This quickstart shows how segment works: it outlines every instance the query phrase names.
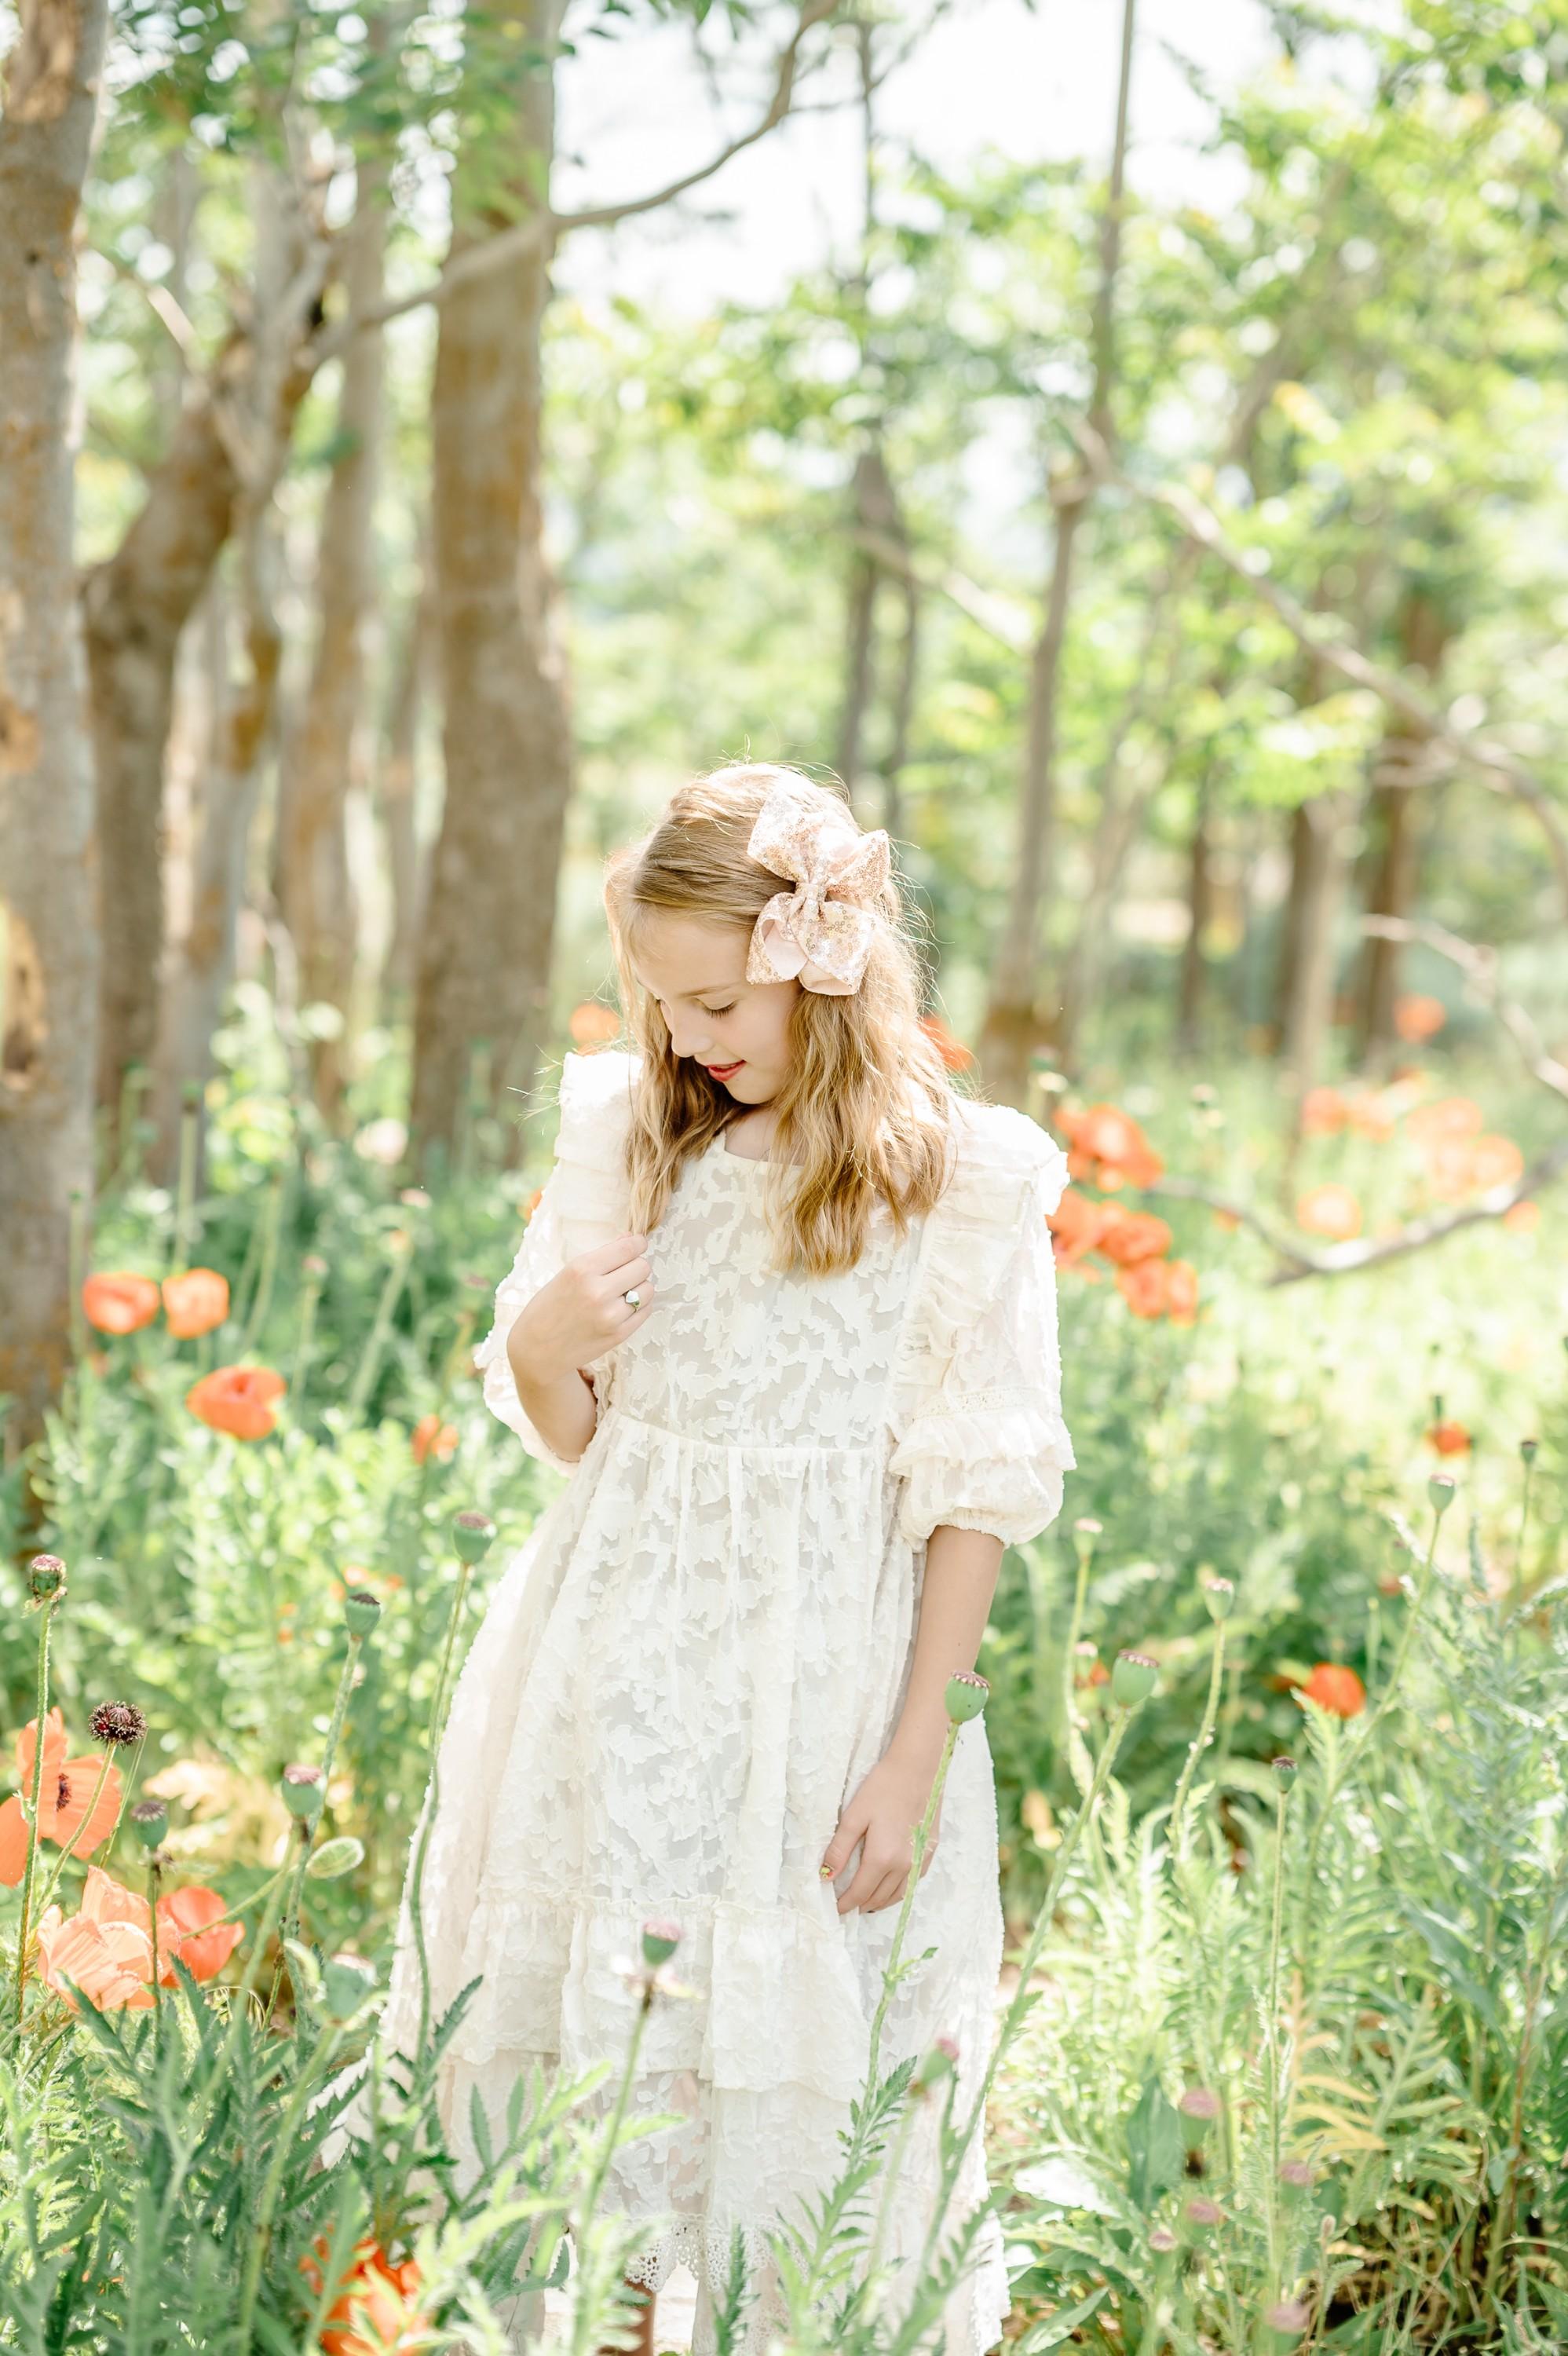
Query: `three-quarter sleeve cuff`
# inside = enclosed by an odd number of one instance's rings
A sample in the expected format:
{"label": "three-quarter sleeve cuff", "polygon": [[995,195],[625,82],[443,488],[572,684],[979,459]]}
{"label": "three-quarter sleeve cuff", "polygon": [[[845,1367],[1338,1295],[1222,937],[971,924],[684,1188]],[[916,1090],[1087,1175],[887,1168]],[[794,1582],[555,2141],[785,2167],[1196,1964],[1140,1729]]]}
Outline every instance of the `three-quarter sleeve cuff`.
{"label": "three-quarter sleeve cuff", "polygon": [[972,1394],[946,1399],[912,1420],[889,1459],[889,1470],[902,1480],[897,1514],[900,1532],[913,1547],[923,1546],[940,1525],[987,1531],[1010,1546],[1022,1545],[1039,1535],[1061,1511],[1064,1474],[1076,1463],[1068,1433],[1053,1394],[1043,1390]]}

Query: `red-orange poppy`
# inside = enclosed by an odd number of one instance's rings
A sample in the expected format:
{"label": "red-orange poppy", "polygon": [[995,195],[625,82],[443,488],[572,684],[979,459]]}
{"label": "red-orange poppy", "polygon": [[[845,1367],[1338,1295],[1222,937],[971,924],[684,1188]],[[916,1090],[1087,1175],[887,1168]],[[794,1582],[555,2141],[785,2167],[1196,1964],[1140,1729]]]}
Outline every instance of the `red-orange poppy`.
{"label": "red-orange poppy", "polygon": [[522,1206],[522,1212],[525,1221],[530,1219],[541,1198],[543,1190],[541,1186],[532,1192]]}
{"label": "red-orange poppy", "polygon": [[108,1273],[89,1276],[82,1285],[81,1302],[87,1322],[101,1331],[123,1336],[150,1323],[157,1314],[160,1298],[158,1284],[152,1278],[130,1273]]}
{"label": "red-orange poppy", "polygon": [[1320,1086],[1307,1090],[1301,1100],[1300,1123],[1304,1134],[1321,1135],[1336,1133],[1346,1126],[1349,1119],[1349,1108],[1346,1099],[1339,1090],[1331,1087]]}
{"label": "red-orange poppy", "polygon": [[[55,1705],[46,1717],[37,1807],[37,1834],[85,1858],[112,1833],[119,1815],[122,1789],[119,1769],[110,1763],[95,1804],[92,1798],[104,1763],[100,1756],[66,1757],[68,1742],[61,1709]],[[27,1823],[20,1796],[14,1794],[0,1806],[0,1883],[14,1887],[20,1883],[26,1870]],[[16,1739],[15,1746],[20,1791],[31,1797],[38,1722],[34,1718]]]}
{"label": "red-orange poppy", "polygon": [[283,1376],[271,1368],[234,1365],[219,1368],[198,1379],[187,1393],[185,1402],[188,1409],[209,1427],[247,1440],[263,1438],[275,1428],[275,1403],[287,1388]]}
{"label": "red-orange poppy", "polygon": [[1472,1447],[1471,1433],[1461,1424],[1452,1419],[1442,1419],[1431,1426],[1424,1435],[1427,1445],[1442,1458],[1467,1454]]}
{"label": "red-orange poppy", "polygon": [[1350,1130],[1373,1141],[1383,1142],[1393,1137],[1403,1101],[1390,1091],[1360,1091],[1347,1099],[1347,1120]]}
{"label": "red-orange poppy", "polygon": [[589,1052],[617,1038],[622,1031],[621,1020],[615,1010],[597,1001],[581,1001],[572,1011],[568,1023],[569,1033],[580,1052]]}
{"label": "red-orange poppy", "polygon": [[1200,1290],[1198,1273],[1192,1263],[1179,1258],[1167,1262],[1167,1312],[1172,1324],[1189,1325],[1195,1322],[1199,1304]]}
{"label": "red-orange poppy", "polygon": [[1130,1267],[1140,1261],[1163,1257],[1172,1243],[1172,1232],[1167,1222],[1147,1212],[1129,1212],[1112,1205],[1095,1246],[1104,1257],[1120,1267]]}
{"label": "red-orange poppy", "polygon": [[1299,1688],[1323,1708],[1342,1719],[1349,1719],[1362,1713],[1366,1703],[1366,1691],[1361,1680],[1353,1669],[1339,1664],[1318,1663]]}
{"label": "red-orange poppy", "polygon": [[920,1016],[919,1025],[935,1045],[944,1066],[948,1070],[964,1070],[976,1061],[971,1049],[954,1034],[941,1017],[933,1013]]}
{"label": "red-orange poppy", "polygon": [[198,1267],[163,1280],[162,1294],[169,1331],[178,1339],[198,1338],[225,1323],[229,1308],[229,1280],[218,1271]]}
{"label": "red-orange poppy", "polygon": [[[367,2236],[356,2245],[350,2266],[336,2286],[338,2294],[319,2337],[325,2356],[389,2356],[408,2338],[429,2331],[430,2326],[416,2306],[421,2277],[413,2259],[393,2266],[373,2237]],[[313,2253],[303,2255],[299,2265],[319,2297],[330,2244],[324,2235],[315,2237]]]}
{"label": "red-orange poppy", "polygon": [[1467,1098],[1455,1096],[1435,1100],[1413,1110],[1407,1118],[1405,1134],[1423,1147],[1442,1140],[1477,1135],[1484,1127],[1484,1116],[1479,1106]]}
{"label": "red-orange poppy", "polygon": [[1501,1223],[1506,1229],[1516,1233],[1531,1233],[1539,1226],[1541,1216],[1540,1205],[1532,1199],[1523,1199],[1515,1203],[1502,1215]]}
{"label": "red-orange poppy", "polygon": [[1059,1266],[1071,1267],[1094,1248],[1109,1219],[1123,1215],[1119,1206],[1096,1202],[1073,1187],[1065,1189],[1054,1211],[1047,1214],[1047,1223],[1052,1233],[1054,1256]]}
{"label": "red-orange poppy", "polygon": [[411,1435],[411,1451],[416,1464],[422,1464],[432,1455],[440,1462],[449,1461],[459,1444],[459,1434],[455,1427],[443,1421],[439,1414],[430,1413],[420,1419]]}
{"label": "red-orange poppy", "polygon": [[1303,1230],[1337,1239],[1348,1239],[1360,1232],[1362,1223],[1362,1211],[1357,1197],[1348,1187],[1336,1183],[1325,1183],[1307,1191],[1296,1200],[1296,1221]]}
{"label": "red-orange poppy", "polygon": [[1399,1037],[1408,1044],[1420,1044],[1431,1038],[1443,1029],[1446,1021],[1446,1011],[1440,1000],[1426,994],[1406,993],[1396,998],[1393,1010],[1394,1028]]}
{"label": "red-orange poppy", "polygon": [[202,1884],[184,1885],[168,1893],[159,1903],[160,1979],[172,1986],[177,1984],[172,1963],[177,1957],[200,1983],[210,1981],[222,1970],[243,1937],[243,1924],[221,1921],[228,1910],[219,1891]]}
{"label": "red-orange poppy", "polygon": [[1062,1109],[1058,1119],[1069,1144],[1069,1173],[1076,1180],[1089,1180],[1110,1192],[1125,1184],[1139,1188],[1154,1184],[1164,1172],[1164,1162],[1153,1151],[1137,1122],[1119,1108],[1103,1102],[1078,1112]]}

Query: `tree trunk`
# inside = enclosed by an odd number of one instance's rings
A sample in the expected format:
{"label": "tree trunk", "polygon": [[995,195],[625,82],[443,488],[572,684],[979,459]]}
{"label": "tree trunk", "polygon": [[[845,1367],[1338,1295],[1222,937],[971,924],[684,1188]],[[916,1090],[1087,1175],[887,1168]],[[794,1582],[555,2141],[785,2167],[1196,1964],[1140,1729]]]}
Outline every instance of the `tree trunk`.
{"label": "tree trunk", "polygon": [[[845,688],[836,765],[852,805],[864,759],[864,733],[875,685],[875,610],[881,569],[859,539],[852,552],[848,601]],[[880,444],[874,440],[861,452],[853,472],[852,498],[857,534],[874,534],[903,547],[906,539],[902,518]]]}
{"label": "tree trunk", "polygon": [[[324,501],[317,562],[318,641],[297,740],[280,780],[277,850],[278,897],[296,949],[302,1001],[336,1008],[343,1022],[337,1035],[311,1034],[310,1055],[314,1098],[329,1125],[336,1125],[342,1104],[358,922],[347,845],[346,812],[363,710],[368,633],[375,618],[377,573],[373,528],[383,401],[384,340],[368,331],[353,338],[344,355],[336,436],[339,449]],[[381,298],[388,218],[382,169],[364,163],[346,260],[346,294],[350,313],[370,310]]]}
{"label": "tree trunk", "polygon": [[1298,939],[1285,1025],[1285,1057],[1294,1107],[1288,1166],[1300,1135],[1300,1110],[1303,1098],[1320,1079],[1333,1010],[1337,922],[1345,877],[1346,801],[1339,793],[1314,796],[1300,807],[1305,828]]}
{"label": "tree trunk", "polygon": [[[1028,730],[1019,793],[1019,845],[1007,916],[979,1044],[987,1087],[997,1099],[1022,1107],[1027,1099],[1030,1053],[1056,1029],[1051,1010],[1037,1006],[1037,962],[1049,916],[1054,843],[1060,687],[1077,536],[1092,494],[1091,481],[1080,468],[1057,495],[1057,527],[1051,580],[1045,617],[1031,667]],[[1101,239],[1101,269],[1092,331],[1093,381],[1088,423],[1108,450],[1114,438],[1110,402],[1115,367],[1115,294],[1120,257],[1136,0],[1123,0],[1122,41],[1115,128],[1107,201]]]}
{"label": "tree trunk", "polygon": [[1206,777],[1199,785],[1189,854],[1189,926],[1181,960],[1177,1027],[1177,1053],[1190,1059],[1199,1050],[1206,968],[1203,943],[1211,917],[1213,902],[1209,783]]}
{"label": "tree trunk", "polygon": [[1282,1051],[1290,1028],[1290,1012],[1296,998],[1316,830],[1305,804],[1296,805],[1291,815],[1288,885],[1282,911],[1277,956],[1274,968],[1272,1031],[1275,1052]]}
{"label": "tree trunk", "polygon": [[433,616],[428,569],[416,598],[410,604],[393,676],[379,776],[378,798],[391,886],[392,914],[380,987],[382,1011],[406,1003],[415,986],[424,883],[416,821],[418,732]]}
{"label": "tree trunk", "polygon": [[[1371,860],[1366,905],[1369,914],[1401,918],[1408,915],[1417,889],[1420,855],[1420,820],[1413,796],[1430,778],[1430,750],[1419,737],[1393,726],[1376,754],[1369,794],[1368,830]],[[1357,995],[1360,1052],[1365,1060],[1385,1055],[1396,1043],[1394,1007],[1400,986],[1402,943],[1371,936],[1363,947]],[[1432,680],[1439,670],[1451,631],[1439,608],[1417,591],[1406,597],[1399,616],[1399,639],[1403,663]]]}
{"label": "tree trunk", "polygon": [[35,1440],[65,1374],[70,1328],[70,1219],[73,1191],[81,1196],[84,1235],[92,1186],[92,1052],[99,958],[91,744],[73,555],[73,371],[76,323],[75,231],[91,146],[107,23],[106,0],[21,0],[19,37],[6,63],[0,128],[0,1394],[6,1395],[5,1462]]}
{"label": "tree trunk", "polygon": [[[437,624],[443,685],[444,810],[431,876],[417,991],[411,1129],[422,1165],[453,1150],[477,1048],[493,1042],[486,1089],[493,1107],[531,1084],[547,1023],[559,870],[571,771],[570,733],[560,650],[552,639],[541,509],[541,333],[549,290],[549,253],[538,249],[466,281],[442,305],[432,405],[432,515]],[[546,204],[553,137],[553,60],[559,47],[559,0],[529,0],[521,50],[540,61],[518,71],[513,205]],[[496,224],[464,160],[456,175],[453,256]]]}
{"label": "tree trunk", "polygon": [[912,575],[906,575],[901,585],[904,611],[897,659],[898,664],[891,705],[891,734],[883,776],[883,804],[880,822],[895,841],[904,835],[901,775],[907,761],[919,669],[920,638],[920,592]]}

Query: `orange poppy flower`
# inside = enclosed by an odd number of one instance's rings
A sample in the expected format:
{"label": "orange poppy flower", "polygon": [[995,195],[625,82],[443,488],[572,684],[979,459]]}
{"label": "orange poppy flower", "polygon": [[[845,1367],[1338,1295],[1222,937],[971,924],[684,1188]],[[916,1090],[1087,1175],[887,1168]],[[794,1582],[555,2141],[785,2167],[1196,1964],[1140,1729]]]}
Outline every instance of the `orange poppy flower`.
{"label": "orange poppy flower", "polygon": [[220,1921],[228,1910],[219,1892],[202,1884],[185,1885],[168,1893],[159,1903],[160,1979],[171,1986],[177,1985],[172,1963],[176,1958],[188,1968],[199,1983],[210,1982],[222,1970],[243,1937],[243,1924]]}
{"label": "orange poppy flower", "polygon": [[1514,1141],[1501,1135],[1488,1133],[1474,1140],[1472,1145],[1472,1179],[1477,1191],[1487,1191],[1502,1184],[1513,1184],[1522,1174],[1524,1165],[1522,1152]]}
{"label": "orange poppy flower", "polygon": [[1384,1142],[1393,1136],[1402,1104],[1399,1098],[1385,1091],[1364,1091],[1347,1099],[1347,1123],[1354,1132],[1373,1141]]}
{"label": "orange poppy flower", "polygon": [[1101,1103],[1079,1112],[1062,1111],[1059,1119],[1069,1143],[1069,1173],[1075,1179],[1092,1181],[1109,1192],[1127,1183],[1138,1188],[1153,1184],[1164,1172],[1164,1162],[1155,1154],[1137,1122],[1115,1106]]}
{"label": "orange poppy flower", "polygon": [[1301,1100],[1300,1123],[1304,1134],[1321,1135],[1336,1133],[1346,1126],[1349,1118],[1347,1101],[1338,1089],[1322,1085],[1307,1090]]}
{"label": "orange poppy flower", "polygon": [[92,1920],[84,1910],[75,1917],[64,1919],[59,1905],[50,1904],[39,1923],[37,1944],[38,1971],[43,1983],[63,1997],[72,2012],[80,2009],[76,1997],[66,1984],[68,1976],[98,2009],[150,2008],[154,2001],[151,1985],[152,1957],[150,1934],[125,1919]]}
{"label": "orange poppy flower", "polygon": [[1362,1212],[1358,1199],[1347,1186],[1328,1183],[1306,1191],[1297,1200],[1296,1214],[1298,1225],[1306,1231],[1338,1239],[1348,1239],[1359,1233],[1362,1224]]}
{"label": "orange poppy flower", "polygon": [[218,1368],[199,1379],[187,1393],[185,1402],[188,1409],[209,1427],[244,1440],[255,1440],[268,1435],[275,1426],[274,1404],[287,1388],[283,1376],[270,1368],[235,1365]]}
{"label": "orange poppy flower", "polygon": [[569,1016],[568,1029],[574,1044],[580,1051],[590,1052],[596,1046],[609,1042],[621,1035],[621,1020],[615,1010],[599,1001],[581,1001]]}
{"label": "orange poppy flower", "polygon": [[1299,1688],[1323,1708],[1342,1719],[1349,1719],[1361,1713],[1366,1704],[1366,1689],[1355,1670],[1342,1665],[1318,1663]]}
{"label": "orange poppy flower", "polygon": [[158,1284],[150,1278],[135,1274],[113,1273],[89,1276],[83,1283],[81,1294],[82,1310],[88,1323],[101,1332],[123,1335],[145,1326],[156,1316],[160,1299]]}
{"label": "orange poppy flower", "polygon": [[456,1427],[443,1422],[438,1414],[431,1413],[420,1419],[411,1436],[411,1450],[416,1464],[423,1464],[432,1454],[440,1462],[449,1461],[460,1442]]}
{"label": "orange poppy flower", "polygon": [[1119,1206],[1110,1205],[1095,1248],[1107,1258],[1121,1267],[1130,1267],[1142,1260],[1163,1257],[1172,1242],[1172,1232],[1167,1223],[1150,1213],[1123,1211]]}
{"label": "orange poppy flower", "polygon": [[1047,1224],[1052,1233],[1054,1256],[1059,1266],[1072,1266],[1095,1247],[1109,1218],[1124,1215],[1118,1206],[1098,1203],[1071,1186],[1062,1193],[1055,1210],[1047,1215]]}
{"label": "orange poppy flower", "polygon": [[1420,1044],[1431,1038],[1443,1029],[1446,1021],[1446,1012],[1441,1001],[1428,994],[1406,993],[1396,998],[1393,1010],[1394,1028],[1399,1037],[1408,1044]]}
{"label": "orange poppy flower", "polygon": [[[69,1847],[74,1842],[73,1854],[85,1858],[110,1835],[118,1818],[122,1794],[120,1772],[111,1763],[95,1806],[91,1800],[103,1762],[98,1756],[66,1758],[68,1738],[59,1706],[51,1708],[46,1719],[38,1802],[38,1837]],[[27,1824],[21,1796],[12,1795],[0,1807],[0,1882],[15,1888],[26,1871]],[[38,1724],[31,1719],[15,1743],[20,1792],[31,1794]]]}
{"label": "orange poppy flower", "polygon": [[[372,2237],[364,2237],[356,2246],[350,2269],[340,2280],[337,2297],[319,2337],[325,2356],[388,2356],[409,2337],[429,2331],[430,2325],[416,2306],[421,2276],[412,2259],[392,2266]],[[299,2265],[318,2297],[323,2287],[323,2269],[330,2246],[325,2236],[315,2237],[313,2255],[304,2253]]]}
{"label": "orange poppy flower", "polygon": [[1406,1121],[1406,1134],[1423,1147],[1443,1140],[1477,1135],[1484,1126],[1484,1116],[1478,1105],[1464,1097],[1449,1097],[1415,1108]]}
{"label": "orange poppy flower", "polygon": [[1170,1322],[1177,1325],[1190,1325],[1195,1323],[1199,1303],[1199,1280],[1197,1271],[1191,1263],[1182,1258],[1167,1262],[1167,1310]]}
{"label": "orange poppy flower", "polygon": [[972,1051],[954,1034],[939,1016],[932,1013],[919,1017],[919,1026],[935,1045],[944,1066],[948,1070],[963,1070],[971,1066],[975,1060]]}
{"label": "orange poppy flower", "polygon": [[1445,1419],[1435,1423],[1424,1434],[1426,1442],[1441,1458],[1468,1453],[1472,1445],[1471,1436],[1467,1428],[1456,1421]]}
{"label": "orange poppy flower", "polygon": [[1531,1233],[1539,1226],[1541,1215],[1540,1205],[1530,1198],[1515,1202],[1502,1215],[1501,1224],[1509,1231],[1518,1233]]}
{"label": "orange poppy flower", "polygon": [[207,1268],[196,1268],[163,1280],[162,1294],[169,1331],[178,1339],[197,1338],[222,1324],[229,1312],[229,1288],[226,1277]]}
{"label": "orange poppy flower", "polygon": [[525,1221],[530,1219],[541,1198],[543,1191],[542,1186],[535,1189],[520,1207]]}

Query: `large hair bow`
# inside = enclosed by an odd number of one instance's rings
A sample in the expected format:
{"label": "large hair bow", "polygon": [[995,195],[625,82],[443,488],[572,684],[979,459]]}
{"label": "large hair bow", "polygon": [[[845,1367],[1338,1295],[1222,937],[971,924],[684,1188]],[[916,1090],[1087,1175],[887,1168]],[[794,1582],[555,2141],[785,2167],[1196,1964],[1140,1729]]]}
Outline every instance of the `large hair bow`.
{"label": "large hair bow", "polygon": [[862,832],[850,818],[787,776],[778,779],[759,813],[748,842],[749,856],[771,871],[795,878],[795,889],[773,894],[757,917],[748,952],[746,980],[756,983],[796,978],[804,988],[826,994],[851,994],[861,981],[878,923],[877,901],[888,883],[891,866],[891,840],[883,828]]}

